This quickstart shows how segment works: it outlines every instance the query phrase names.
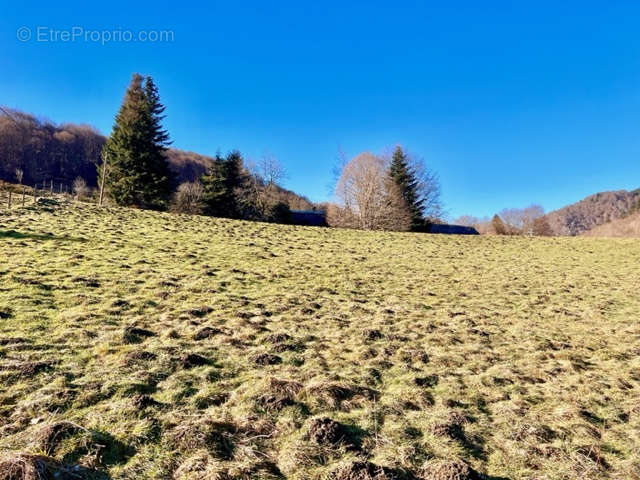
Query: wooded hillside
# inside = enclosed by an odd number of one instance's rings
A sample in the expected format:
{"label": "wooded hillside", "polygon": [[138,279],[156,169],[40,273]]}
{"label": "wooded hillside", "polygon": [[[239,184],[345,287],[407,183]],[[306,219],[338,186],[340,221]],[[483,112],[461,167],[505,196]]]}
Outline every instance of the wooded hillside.
{"label": "wooded hillside", "polygon": [[555,235],[578,235],[595,227],[626,216],[640,201],[640,189],[630,192],[625,190],[605,192],[601,192],[590,196],[578,202],[549,213],[547,219]]}

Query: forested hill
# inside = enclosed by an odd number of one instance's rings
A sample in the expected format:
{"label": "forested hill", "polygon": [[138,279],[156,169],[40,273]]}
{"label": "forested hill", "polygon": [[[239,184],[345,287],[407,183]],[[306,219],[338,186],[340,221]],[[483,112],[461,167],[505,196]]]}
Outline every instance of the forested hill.
{"label": "forested hill", "polygon": [[552,230],[557,235],[578,235],[595,227],[618,219],[627,216],[640,201],[640,189],[629,192],[625,190],[596,193],[580,201],[549,213],[547,217]]}
{"label": "forested hill", "polygon": [[[70,189],[76,177],[82,177],[91,188],[97,186],[97,173],[96,164],[100,162],[100,154],[106,139],[98,130],[89,125],[67,123],[57,124],[34,115],[3,107],[10,114],[0,111],[0,179],[9,182],[17,182],[16,169],[20,169],[24,172],[23,183],[32,186],[53,180],[56,186],[61,184]],[[208,156],[176,149],[168,149],[167,156],[170,167],[175,174],[177,184],[198,179],[214,159]],[[286,199],[292,209],[312,209],[312,203],[304,197],[288,190],[279,187],[281,196]]]}

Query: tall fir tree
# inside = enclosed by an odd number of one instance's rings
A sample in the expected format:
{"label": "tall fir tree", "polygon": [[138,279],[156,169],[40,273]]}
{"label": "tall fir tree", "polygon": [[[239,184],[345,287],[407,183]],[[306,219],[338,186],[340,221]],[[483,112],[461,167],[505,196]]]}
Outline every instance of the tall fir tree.
{"label": "tall fir tree", "polygon": [[401,147],[397,146],[393,154],[389,169],[389,174],[392,180],[395,182],[409,212],[411,219],[411,225],[412,229],[418,229],[424,224],[423,211],[424,200],[420,194],[419,183],[415,171],[412,167],[408,157]]}
{"label": "tall fir tree", "polygon": [[223,216],[225,205],[229,204],[231,200],[227,194],[228,193],[225,184],[224,159],[218,151],[212,163],[207,170],[201,177],[201,182],[203,186],[203,193],[204,213],[213,216]]}
{"label": "tall fir tree", "polygon": [[[112,132],[104,147],[104,154],[107,164],[105,180],[105,188],[111,198],[119,205],[156,209],[163,209],[167,207],[172,186],[171,175],[165,152],[170,143],[168,133],[162,126],[164,107],[160,101],[157,88],[150,76],[145,79],[138,73],[134,74],[116,118]],[[98,169],[101,176],[103,170],[100,165]]]}
{"label": "tall fir tree", "polygon": [[234,150],[224,158],[218,152],[213,163],[201,179],[204,191],[203,196],[203,201],[205,205],[205,213],[213,216],[231,218],[241,218],[243,214],[242,190],[246,182],[246,175],[240,151]]}

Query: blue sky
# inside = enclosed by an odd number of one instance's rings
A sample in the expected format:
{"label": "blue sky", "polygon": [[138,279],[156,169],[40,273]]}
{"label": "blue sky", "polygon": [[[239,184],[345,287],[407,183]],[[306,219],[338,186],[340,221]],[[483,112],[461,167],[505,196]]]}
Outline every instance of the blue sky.
{"label": "blue sky", "polygon": [[[167,110],[166,125],[177,148],[208,154],[237,148],[253,159],[267,153],[280,159],[290,174],[285,185],[319,202],[329,198],[329,186],[340,147],[349,157],[365,150],[378,151],[399,142],[440,174],[444,201],[451,217],[463,214],[490,215],[503,208],[538,203],[551,210],[600,190],[640,188],[640,2],[471,2],[259,2],[10,2],[4,2],[0,19],[0,104],[39,114],[57,122],[89,123],[108,135],[132,71],[154,76]],[[127,42],[37,41],[38,26],[59,31],[125,31],[172,30],[173,42]],[[33,33],[30,41],[19,41],[16,32],[23,25]]]}

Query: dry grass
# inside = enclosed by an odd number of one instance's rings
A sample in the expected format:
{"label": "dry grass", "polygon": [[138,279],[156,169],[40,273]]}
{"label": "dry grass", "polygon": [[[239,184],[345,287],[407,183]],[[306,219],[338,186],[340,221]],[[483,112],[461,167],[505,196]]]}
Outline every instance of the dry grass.
{"label": "dry grass", "polygon": [[[270,225],[63,203],[15,209],[0,216],[0,449],[3,465],[32,472],[56,470],[79,478],[272,479],[462,478],[525,479],[628,479],[640,477],[640,308],[638,270],[640,246],[637,241],[566,238],[447,237],[418,234],[371,233]],[[19,473],[1,478],[29,478]]]}

